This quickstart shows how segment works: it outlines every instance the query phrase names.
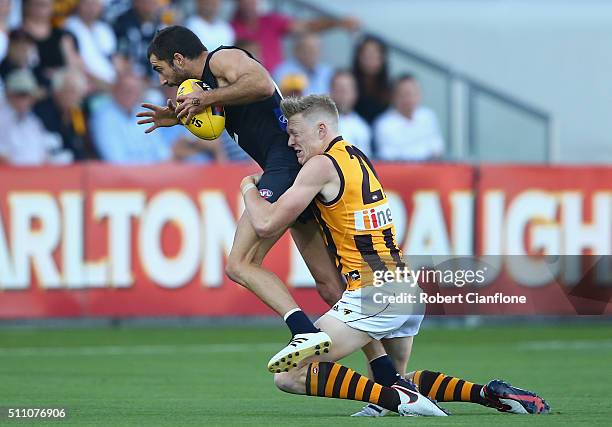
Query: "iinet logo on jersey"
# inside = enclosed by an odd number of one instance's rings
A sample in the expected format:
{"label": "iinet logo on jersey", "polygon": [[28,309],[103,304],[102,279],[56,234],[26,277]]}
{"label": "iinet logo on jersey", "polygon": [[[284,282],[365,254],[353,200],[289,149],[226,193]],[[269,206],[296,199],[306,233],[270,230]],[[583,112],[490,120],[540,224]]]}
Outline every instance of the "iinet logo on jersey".
{"label": "iinet logo on jersey", "polygon": [[355,224],[355,228],[360,231],[367,230],[373,230],[385,227],[390,225],[393,223],[391,210],[387,202],[374,208],[354,212]]}

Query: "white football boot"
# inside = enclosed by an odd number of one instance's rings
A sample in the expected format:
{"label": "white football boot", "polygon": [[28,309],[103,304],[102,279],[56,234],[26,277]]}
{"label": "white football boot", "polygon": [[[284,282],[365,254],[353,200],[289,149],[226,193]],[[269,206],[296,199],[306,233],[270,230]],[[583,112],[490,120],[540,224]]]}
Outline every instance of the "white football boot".
{"label": "white football boot", "polygon": [[427,397],[422,395],[418,392],[416,387],[412,382],[402,379],[390,387],[394,388],[399,394],[400,398],[400,403],[398,406],[398,411],[401,416],[448,416],[448,413],[440,407],[432,400]]}
{"label": "white football boot", "polygon": [[351,415],[353,417],[382,417],[388,414],[390,411],[377,405],[370,403],[362,408],[361,410]]}
{"label": "white football boot", "polygon": [[298,366],[299,362],[307,358],[324,353],[328,353],[332,343],[331,338],[324,332],[320,331],[315,333],[296,334],[285,348],[284,348],[271,358],[267,365],[270,372],[275,373],[285,372]]}

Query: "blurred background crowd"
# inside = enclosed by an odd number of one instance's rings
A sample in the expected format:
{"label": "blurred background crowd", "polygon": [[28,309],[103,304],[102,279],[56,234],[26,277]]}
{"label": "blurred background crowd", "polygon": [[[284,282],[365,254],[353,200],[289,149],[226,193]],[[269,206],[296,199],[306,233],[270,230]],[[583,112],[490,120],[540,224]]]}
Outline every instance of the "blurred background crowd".
{"label": "blurred background crowd", "polygon": [[[199,141],[181,126],[160,129],[147,136],[134,118],[144,101],[160,104],[175,96],[176,88],[162,88],[146,57],[147,47],[157,30],[169,25],[183,25],[195,32],[210,52],[222,45],[236,45],[250,52],[267,68],[285,96],[324,93],[331,95],[339,107],[341,134],[373,159],[395,161],[426,161],[442,158],[445,146],[437,119],[432,110],[422,105],[420,84],[413,74],[390,77],[387,49],[381,39],[360,32],[360,23],[355,19],[318,18],[305,20],[268,10],[255,0],[0,0],[0,164],[24,165],[61,164],[89,160],[129,164],[149,164],[172,161],[182,161],[200,163],[250,161],[226,132],[218,141]],[[339,70],[322,61],[321,31],[339,29],[355,34],[352,61]],[[284,49],[287,39],[291,48]]]}

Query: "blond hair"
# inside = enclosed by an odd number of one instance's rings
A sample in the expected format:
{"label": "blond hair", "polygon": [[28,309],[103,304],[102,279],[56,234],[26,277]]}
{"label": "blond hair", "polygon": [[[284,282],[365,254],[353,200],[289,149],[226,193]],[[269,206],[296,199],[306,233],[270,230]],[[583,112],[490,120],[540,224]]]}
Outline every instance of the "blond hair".
{"label": "blond hair", "polygon": [[286,98],[281,101],[281,110],[288,121],[293,115],[301,114],[306,118],[311,119],[315,118],[319,119],[323,119],[336,130],[338,126],[338,110],[333,100],[328,95],[310,95],[303,97],[290,97]]}

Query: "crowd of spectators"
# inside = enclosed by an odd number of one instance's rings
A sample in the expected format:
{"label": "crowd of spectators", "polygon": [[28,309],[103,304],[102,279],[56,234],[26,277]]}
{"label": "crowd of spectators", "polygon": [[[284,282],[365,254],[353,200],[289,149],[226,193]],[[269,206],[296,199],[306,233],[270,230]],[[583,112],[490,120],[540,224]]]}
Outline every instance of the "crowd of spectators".
{"label": "crowd of spectators", "polygon": [[[157,31],[165,26],[179,24],[190,28],[210,51],[222,45],[235,45],[249,51],[269,70],[285,96],[327,93],[334,99],[340,111],[340,134],[372,158],[391,161],[425,161],[441,158],[444,153],[444,144],[434,112],[422,105],[419,83],[414,76],[408,74],[392,81],[389,71],[387,48],[381,40],[371,36],[361,36],[354,49],[352,64],[345,69],[335,69],[322,60],[321,31],[337,28],[356,33],[360,26],[357,20],[323,18],[300,20],[282,14],[263,12],[259,0],[0,0],[0,163],[19,165],[64,164],[85,160],[138,164],[180,161],[200,163],[245,161],[249,158],[226,133],[213,143],[197,139],[182,127],[162,128],[148,135],[135,122],[142,101],[165,105],[165,99],[175,97],[175,88],[160,87],[146,56],[147,47]],[[288,56],[283,55],[283,40],[291,37],[293,48]],[[221,16],[221,10],[230,12],[230,20]]]}

